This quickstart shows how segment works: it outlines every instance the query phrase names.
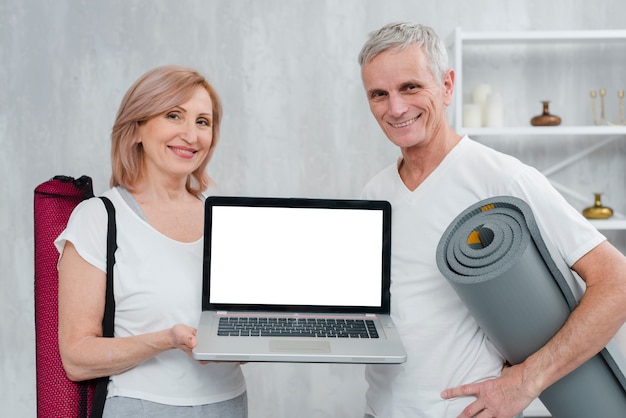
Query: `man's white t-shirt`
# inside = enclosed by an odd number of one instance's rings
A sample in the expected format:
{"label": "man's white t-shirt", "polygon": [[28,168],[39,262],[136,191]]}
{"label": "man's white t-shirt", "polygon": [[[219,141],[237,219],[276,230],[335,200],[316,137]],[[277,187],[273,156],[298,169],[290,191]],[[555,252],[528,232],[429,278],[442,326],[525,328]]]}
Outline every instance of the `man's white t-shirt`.
{"label": "man's white t-shirt", "polygon": [[[104,193],[112,202],[116,209],[117,240],[116,263],[114,267],[115,337],[126,337],[166,329],[180,323],[196,328],[201,312],[203,239],[188,243],[178,242],[158,232],[145,221],[125,202],[118,189],[114,188]],[[234,398],[245,391],[245,381],[238,363],[221,363],[201,364],[181,350],[169,350],[154,357],[125,372],[111,377],[107,396],[124,396],[172,405],[197,405],[218,402]],[[107,212],[101,199],[90,199],[79,204],[72,214],[66,229],[54,242],[61,253],[66,241],[71,241],[82,258],[106,273],[106,252]]]}
{"label": "man's white t-shirt", "polygon": [[436,266],[436,248],[443,233],[456,216],[472,204],[489,197],[508,195],[523,199],[530,205],[545,239],[550,239],[569,266],[605,239],[582,215],[572,208],[538,171],[513,158],[464,137],[427,179],[415,191],[408,190],[400,178],[396,164],[387,167],[369,182],[362,193],[362,198],[389,200],[392,206],[392,265],[391,312],[407,350],[408,362],[398,365],[367,365],[366,376],[369,384],[366,412],[376,417],[392,418],[405,417],[456,417],[474,398],[441,399],[440,394],[444,389],[499,376],[504,360],[495,347],[490,342]]}

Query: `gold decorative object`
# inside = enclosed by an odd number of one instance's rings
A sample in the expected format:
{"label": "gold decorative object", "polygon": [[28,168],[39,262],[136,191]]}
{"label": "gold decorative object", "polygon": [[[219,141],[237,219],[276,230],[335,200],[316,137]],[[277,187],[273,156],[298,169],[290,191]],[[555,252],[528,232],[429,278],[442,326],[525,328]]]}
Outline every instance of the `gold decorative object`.
{"label": "gold decorative object", "polygon": [[611,208],[603,206],[601,200],[601,193],[594,193],[595,199],[594,206],[583,209],[583,216],[589,219],[607,219],[613,216],[613,211]]}
{"label": "gold decorative object", "polygon": [[596,102],[597,92],[594,90],[593,89],[590,93],[590,95],[592,99],[592,118],[594,125],[598,125],[600,124],[598,120],[597,121],[596,110]]}
{"label": "gold decorative object", "polygon": [[[618,96],[618,123],[613,123],[608,120],[605,115],[605,103],[606,89],[602,88],[597,92],[593,89],[590,93],[592,101],[592,119],[594,124],[597,125],[605,124],[611,126],[626,125],[626,121],[624,118],[623,102],[624,96],[624,90],[618,90],[617,94]],[[596,98],[599,94],[600,98],[600,119],[597,118],[596,113]]]}
{"label": "gold decorative object", "polygon": [[549,101],[542,101],[543,107],[543,114],[536,116],[531,119],[531,125],[536,126],[555,126],[561,124],[561,119],[559,116],[553,115],[549,113]]}
{"label": "gold decorative object", "polygon": [[606,90],[602,87],[599,91],[601,107],[600,116],[602,122],[607,122],[608,124],[608,121],[605,116],[605,103],[604,99],[606,94]]}
{"label": "gold decorative object", "polygon": [[618,90],[618,95],[619,103],[618,107],[619,117],[619,123],[623,125],[626,125],[626,120],[624,119],[623,108],[624,90]]}

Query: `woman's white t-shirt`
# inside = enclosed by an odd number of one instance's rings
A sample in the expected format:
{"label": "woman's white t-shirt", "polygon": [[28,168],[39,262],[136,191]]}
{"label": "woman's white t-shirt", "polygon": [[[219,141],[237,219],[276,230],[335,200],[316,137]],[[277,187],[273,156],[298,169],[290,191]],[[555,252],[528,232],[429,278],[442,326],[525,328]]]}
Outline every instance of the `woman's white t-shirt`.
{"label": "woman's white t-shirt", "polygon": [[[104,193],[113,203],[116,209],[117,241],[116,262],[114,267],[115,337],[126,337],[166,329],[180,323],[196,328],[201,312],[203,239],[189,243],[178,242],[158,232],[129,207],[120,194],[119,189],[114,188]],[[234,398],[245,391],[245,382],[239,363],[219,363],[201,364],[181,350],[168,350],[120,374],[111,376],[107,396],[123,396],[142,399],[170,405],[197,405],[218,402]],[[106,253],[107,213],[101,199],[90,199],[80,203],[72,213],[67,227],[54,243],[61,254],[66,241],[71,241],[82,258],[106,273]]]}

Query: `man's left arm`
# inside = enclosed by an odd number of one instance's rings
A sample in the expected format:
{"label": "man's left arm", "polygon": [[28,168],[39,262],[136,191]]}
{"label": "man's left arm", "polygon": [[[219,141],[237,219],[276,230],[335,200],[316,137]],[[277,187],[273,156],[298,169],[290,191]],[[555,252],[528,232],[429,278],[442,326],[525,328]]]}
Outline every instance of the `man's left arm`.
{"label": "man's left arm", "polygon": [[605,241],[580,258],[571,268],[586,282],[586,290],[578,306],[572,312],[563,326],[548,343],[521,363],[504,369],[500,377],[478,383],[469,384],[447,389],[442,392],[442,397],[446,399],[464,396],[474,396],[478,398],[466,408],[460,417],[513,417],[521,412],[548,387],[572,371],[602,350],[626,321],[626,257],[612,245]]}

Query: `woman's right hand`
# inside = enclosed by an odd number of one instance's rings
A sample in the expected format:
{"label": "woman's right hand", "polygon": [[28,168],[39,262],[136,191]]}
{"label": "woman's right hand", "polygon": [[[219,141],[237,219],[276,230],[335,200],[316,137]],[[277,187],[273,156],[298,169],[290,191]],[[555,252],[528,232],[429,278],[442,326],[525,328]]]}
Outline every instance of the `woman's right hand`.
{"label": "woman's right hand", "polygon": [[196,345],[196,329],[192,327],[182,324],[178,324],[173,326],[169,331],[172,342],[172,348],[181,349],[191,357],[192,355],[192,350]]}
{"label": "woman's right hand", "polygon": [[59,346],[62,362],[68,378],[74,381],[79,381],[121,373],[167,350],[180,349],[191,356],[193,348],[196,344],[196,329],[182,324],[176,325],[168,329],[129,337],[117,338],[102,338],[102,323],[106,286],[106,274],[81,258],[72,243],[67,241],[59,265]]}

